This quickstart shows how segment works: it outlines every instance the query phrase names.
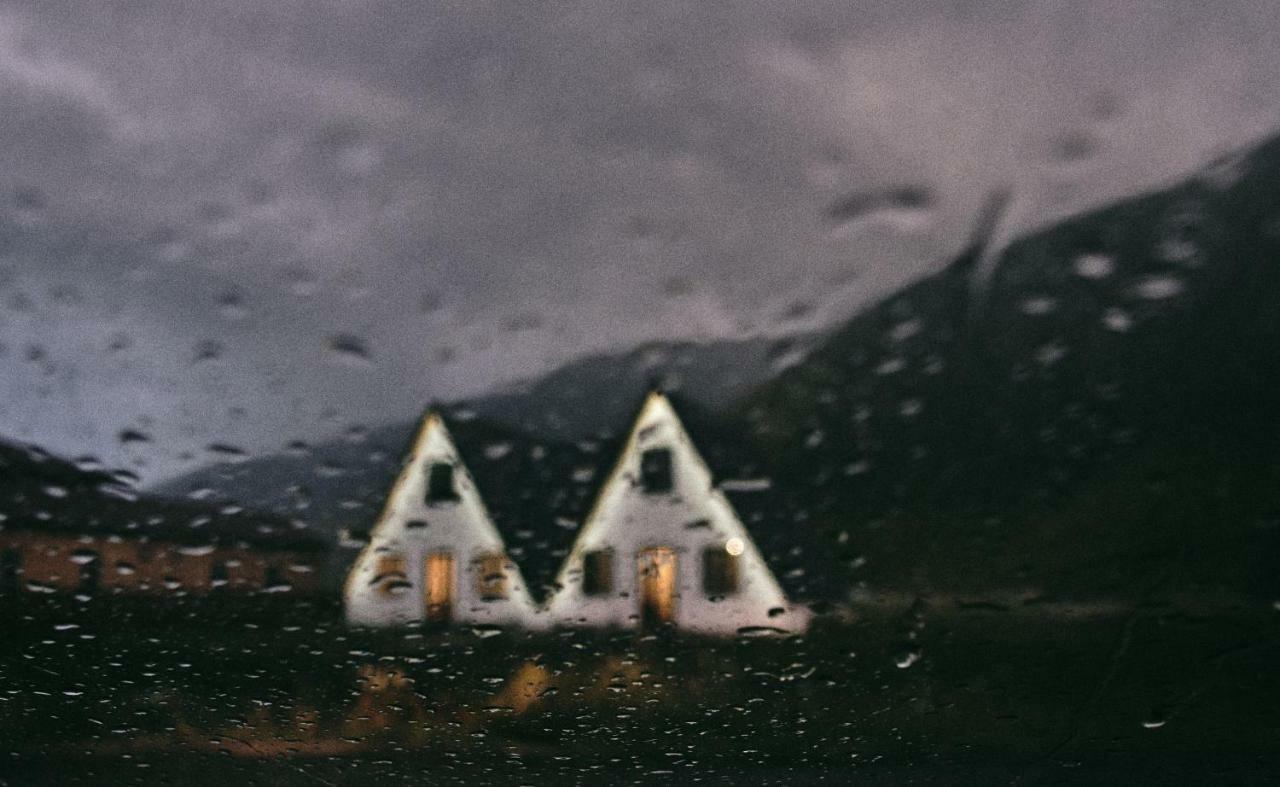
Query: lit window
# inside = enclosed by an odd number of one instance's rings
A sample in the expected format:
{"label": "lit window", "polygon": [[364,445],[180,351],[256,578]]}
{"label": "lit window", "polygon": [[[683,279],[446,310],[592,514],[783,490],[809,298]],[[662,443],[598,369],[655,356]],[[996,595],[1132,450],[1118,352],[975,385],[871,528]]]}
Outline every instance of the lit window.
{"label": "lit window", "polygon": [[404,556],[393,554],[379,556],[375,573],[371,584],[376,585],[383,596],[391,596],[408,586],[407,577],[407,562]]}
{"label": "lit window", "polygon": [[726,547],[717,546],[705,549],[703,553],[703,589],[707,596],[722,596],[734,594],[738,588],[739,578],[738,555],[742,553],[740,548],[736,554]]}
{"label": "lit window", "polygon": [[597,550],[585,554],[583,558],[583,566],[582,589],[584,594],[590,596],[604,595],[611,592],[613,583],[613,550]]}
{"label": "lit window", "polygon": [[492,601],[506,599],[509,594],[505,555],[498,553],[490,553],[482,556],[476,560],[475,565],[477,585],[477,593],[482,601]]}
{"label": "lit window", "polygon": [[455,487],[453,464],[438,462],[429,466],[426,500],[428,504],[455,502],[460,499]]}
{"label": "lit window", "polygon": [[666,448],[654,448],[643,452],[641,458],[641,485],[644,492],[648,494],[657,494],[670,492],[673,488],[672,461],[671,451]]}

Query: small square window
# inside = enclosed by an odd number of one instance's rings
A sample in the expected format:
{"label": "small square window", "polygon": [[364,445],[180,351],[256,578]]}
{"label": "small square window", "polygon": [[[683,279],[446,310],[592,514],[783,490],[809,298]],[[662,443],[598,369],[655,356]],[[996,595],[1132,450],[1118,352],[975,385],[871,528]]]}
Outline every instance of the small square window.
{"label": "small square window", "polygon": [[672,454],[669,448],[653,448],[643,452],[641,458],[640,478],[643,491],[648,494],[658,494],[671,492],[673,488]]}
{"label": "small square window", "polygon": [[475,562],[477,593],[482,601],[493,601],[507,599],[509,595],[505,555],[498,553],[490,553],[479,557]]}
{"label": "small square window", "polygon": [[226,562],[220,560],[213,563],[210,570],[210,584],[214,587],[220,587],[229,583],[230,576],[229,568]]}
{"label": "small square window", "polygon": [[582,588],[584,595],[593,596],[606,595],[612,591],[613,581],[613,551],[606,549],[586,553],[583,558],[583,565]]}
{"label": "small square window", "polygon": [[737,592],[739,583],[739,556],[730,553],[724,546],[706,548],[703,553],[703,590],[707,596],[726,596]]}
{"label": "small square window", "polygon": [[425,499],[428,504],[456,502],[460,499],[455,486],[454,469],[452,464],[440,462],[429,465],[427,489]]}
{"label": "small square window", "polygon": [[385,596],[395,595],[408,586],[407,577],[407,562],[404,556],[393,554],[379,556],[374,577],[371,584],[378,586],[380,593]]}

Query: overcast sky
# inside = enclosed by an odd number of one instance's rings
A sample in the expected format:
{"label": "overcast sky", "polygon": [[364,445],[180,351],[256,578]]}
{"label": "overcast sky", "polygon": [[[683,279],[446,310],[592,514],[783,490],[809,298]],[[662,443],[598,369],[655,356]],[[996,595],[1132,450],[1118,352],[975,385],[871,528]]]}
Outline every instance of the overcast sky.
{"label": "overcast sky", "polygon": [[[1260,1],[828,3],[450,3],[295,0],[26,0],[0,8],[0,435],[134,469],[150,480],[210,462],[209,444],[230,444],[254,453],[415,414],[430,398],[468,395],[590,352],[657,337],[715,338],[794,331],[844,318],[861,304],[934,269],[957,249],[988,190],[1013,185],[1022,228],[1167,181],[1280,126],[1280,5]],[[853,195],[908,187],[928,198],[846,223],[832,222],[828,209]],[[125,430],[151,439],[121,442]]]}

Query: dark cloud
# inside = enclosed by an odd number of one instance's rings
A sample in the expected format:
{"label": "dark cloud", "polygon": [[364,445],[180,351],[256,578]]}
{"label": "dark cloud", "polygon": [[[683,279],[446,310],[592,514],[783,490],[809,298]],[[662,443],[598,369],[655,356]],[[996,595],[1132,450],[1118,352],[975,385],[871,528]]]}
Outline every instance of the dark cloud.
{"label": "dark cloud", "polygon": [[[144,477],[173,473],[211,444],[260,450],[409,414],[430,398],[469,393],[586,351],[668,334],[703,338],[744,331],[783,334],[837,319],[865,301],[931,269],[960,242],[987,191],[1012,183],[1024,225],[1151,185],[1272,128],[1280,98],[1280,21],[1268,3],[999,4],[957,2],[908,12],[897,2],[721,5],[678,2],[528,4],[216,0],[113,3],[49,1],[0,4],[0,343],[0,431],[73,455],[95,449],[110,463],[145,459]],[[125,432],[151,435],[147,443],[117,440]],[[13,348],[40,347],[38,364]]]}

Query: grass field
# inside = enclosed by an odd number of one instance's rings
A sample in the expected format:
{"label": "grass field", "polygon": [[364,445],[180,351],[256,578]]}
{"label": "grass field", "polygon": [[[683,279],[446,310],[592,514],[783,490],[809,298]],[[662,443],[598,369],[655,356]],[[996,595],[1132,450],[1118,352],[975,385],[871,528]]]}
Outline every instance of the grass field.
{"label": "grass field", "polygon": [[489,630],[370,632],[345,629],[333,608],[259,598],[249,608],[205,600],[159,605],[113,599],[79,603],[63,598],[6,607],[0,698],[0,768],[14,782],[222,781],[234,774],[256,783],[373,780],[434,774],[444,780],[589,780],[593,773],[640,779],[707,773],[753,781],[790,780],[852,772],[950,782],[1023,773],[1072,780],[1077,776],[1264,777],[1278,762],[1280,614],[1271,608],[1028,604],[1000,605],[884,596],[862,606],[854,622],[822,622],[806,637],[720,641],[656,634],[562,632],[533,636]]}

